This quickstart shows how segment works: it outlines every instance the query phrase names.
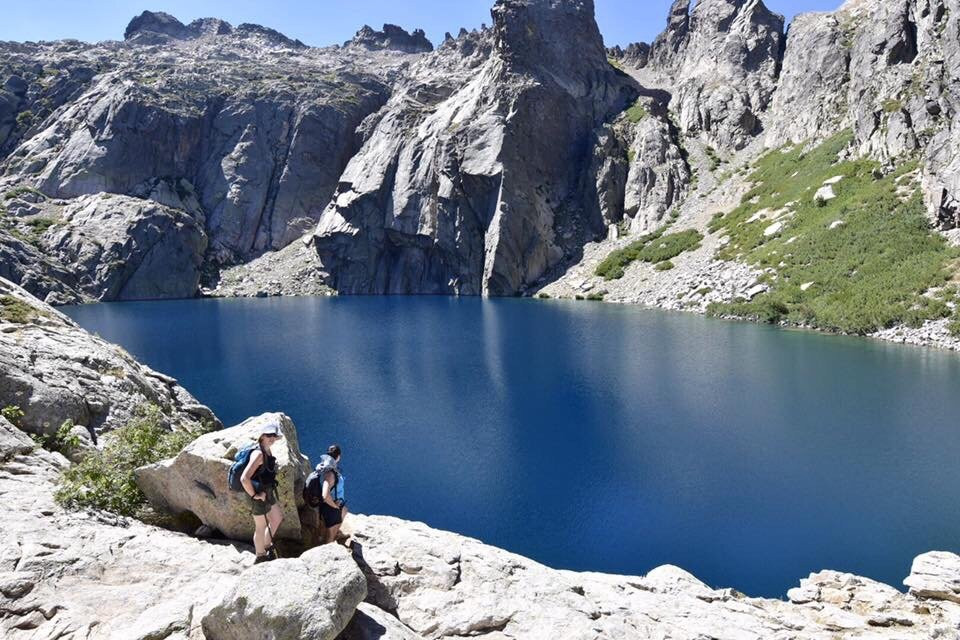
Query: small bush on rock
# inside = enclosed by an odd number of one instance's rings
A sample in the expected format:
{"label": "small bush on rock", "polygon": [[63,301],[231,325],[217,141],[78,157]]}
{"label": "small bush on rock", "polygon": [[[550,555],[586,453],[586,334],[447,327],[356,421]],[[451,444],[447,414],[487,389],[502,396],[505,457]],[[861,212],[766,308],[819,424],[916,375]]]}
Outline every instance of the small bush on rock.
{"label": "small bush on rock", "polygon": [[109,440],[103,450],[93,453],[65,471],[55,494],[58,504],[73,508],[96,508],[127,516],[138,516],[146,505],[146,498],[135,482],[135,469],[176,455],[199,434],[188,430],[172,431],[166,426],[165,418],[156,405],[139,408],[137,417],[128,424],[108,435]]}
{"label": "small bush on rock", "polygon": [[21,425],[21,421],[25,414],[20,408],[19,406],[13,405],[8,405],[0,409],[0,414],[11,423],[15,426],[20,427]]}
{"label": "small bush on rock", "polygon": [[38,316],[41,313],[28,304],[13,296],[8,295],[0,296],[0,319],[11,323],[24,324],[29,322]]}
{"label": "small bush on rock", "polygon": [[54,435],[30,434],[31,438],[39,445],[45,449],[67,455],[70,451],[79,447],[81,443],[79,436],[71,432],[74,426],[74,422],[68,419],[60,426]]}

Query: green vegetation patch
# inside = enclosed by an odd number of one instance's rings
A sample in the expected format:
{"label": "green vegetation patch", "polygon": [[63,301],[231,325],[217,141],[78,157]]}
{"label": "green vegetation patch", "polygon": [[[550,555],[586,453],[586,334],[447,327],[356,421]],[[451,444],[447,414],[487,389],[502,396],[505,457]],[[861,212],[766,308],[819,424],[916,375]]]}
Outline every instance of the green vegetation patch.
{"label": "green vegetation patch", "polygon": [[45,217],[39,217],[27,221],[26,223],[31,229],[35,237],[39,238],[41,236],[51,227],[57,225],[57,220]]}
{"label": "green vegetation patch", "polygon": [[628,121],[634,124],[638,123],[648,116],[648,112],[640,100],[638,100],[629,108],[625,112]]}
{"label": "green vegetation patch", "polygon": [[618,279],[624,275],[625,268],[634,261],[641,261],[651,263],[660,263],[668,261],[686,251],[698,248],[703,237],[700,232],[692,229],[664,235],[665,226],[653,232],[645,235],[624,248],[612,252],[595,268],[595,274],[607,280]]}
{"label": "green vegetation patch", "polygon": [[22,426],[22,419],[25,414],[18,405],[8,405],[0,409],[0,414],[15,426],[20,427]]}
{"label": "green vegetation patch", "polygon": [[902,110],[903,106],[902,102],[900,100],[892,99],[887,99],[881,104],[882,108],[885,113],[891,113]]}
{"label": "green vegetation patch", "polygon": [[67,469],[62,475],[54,497],[61,505],[72,508],[96,508],[127,516],[140,516],[147,505],[146,498],[135,482],[135,469],[176,455],[188,444],[200,434],[186,430],[172,431],[166,426],[163,414],[157,406],[146,406],[139,409],[135,418],[128,424],[110,434],[108,444],[100,451],[92,452],[79,463]]}
{"label": "green vegetation patch", "polygon": [[3,321],[20,324],[24,324],[30,322],[44,313],[23,301],[11,295],[2,295],[0,298],[0,317]]}
{"label": "green vegetation patch", "polygon": [[[841,332],[863,334],[900,324],[918,325],[926,320],[944,317],[950,313],[946,304],[923,295],[927,290],[944,285],[951,275],[948,265],[960,255],[929,227],[918,192],[905,200],[896,194],[897,187],[907,185],[916,163],[907,163],[883,177],[877,162],[867,159],[838,161],[838,156],[850,144],[851,134],[844,131],[804,154],[800,147],[776,150],[759,159],[749,180],[755,185],[735,210],[710,222],[711,231],[729,234],[730,243],[718,252],[719,259],[738,260],[773,271],[767,279],[770,290],[749,301],[710,305],[710,314],[732,316],[774,323],[783,322]],[[778,219],[784,223],[776,233],[769,233],[772,219],[755,215],[765,209],[770,212],[789,211]],[[832,186],[836,198],[815,200],[815,195],[825,181],[840,177]]]}
{"label": "green vegetation patch", "polygon": [[68,419],[62,423],[55,434],[51,435],[43,435],[31,434],[31,438],[39,445],[45,449],[66,455],[81,445],[80,437],[72,432],[74,425],[73,421]]}
{"label": "green vegetation patch", "polygon": [[33,123],[35,118],[33,112],[30,110],[26,110],[19,113],[16,118],[16,122],[18,127],[23,128],[29,128]]}
{"label": "green vegetation patch", "polygon": [[5,192],[3,196],[3,200],[9,200],[18,197],[27,193],[31,193],[39,195],[43,194],[36,189],[29,186],[19,186]]}

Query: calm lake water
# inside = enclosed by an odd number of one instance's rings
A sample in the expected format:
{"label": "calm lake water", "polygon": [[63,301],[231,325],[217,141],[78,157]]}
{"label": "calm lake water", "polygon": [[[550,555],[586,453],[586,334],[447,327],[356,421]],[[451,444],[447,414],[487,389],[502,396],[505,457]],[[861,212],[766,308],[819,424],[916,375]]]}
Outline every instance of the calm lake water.
{"label": "calm lake water", "polygon": [[229,425],[265,411],[283,410],[295,419],[305,452],[314,460],[334,441],[343,445],[347,497],[354,511],[395,515],[473,536],[556,567],[640,575],[665,562],[682,566],[713,586],[732,586],[752,595],[780,596],[809,572],[825,568],[856,572],[900,587],[915,555],[933,549],[960,551],[960,357],[947,353],[599,303],[423,297],[342,297],[98,304],[64,309],[82,326],[120,344],[150,366],[174,376]]}

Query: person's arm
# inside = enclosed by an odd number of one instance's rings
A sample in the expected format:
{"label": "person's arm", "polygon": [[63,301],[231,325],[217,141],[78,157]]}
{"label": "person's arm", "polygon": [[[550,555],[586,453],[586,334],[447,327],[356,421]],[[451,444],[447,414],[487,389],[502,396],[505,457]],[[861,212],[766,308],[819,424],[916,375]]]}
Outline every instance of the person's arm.
{"label": "person's arm", "polygon": [[257,450],[251,453],[250,459],[241,477],[241,483],[248,495],[257,500],[265,500],[266,496],[263,492],[257,493],[252,483],[252,478],[262,463],[262,455],[261,451]]}
{"label": "person's arm", "polygon": [[327,472],[324,477],[322,488],[322,501],[329,506],[336,509],[340,508],[334,499],[331,490],[333,485],[332,482],[334,476],[333,472]]}

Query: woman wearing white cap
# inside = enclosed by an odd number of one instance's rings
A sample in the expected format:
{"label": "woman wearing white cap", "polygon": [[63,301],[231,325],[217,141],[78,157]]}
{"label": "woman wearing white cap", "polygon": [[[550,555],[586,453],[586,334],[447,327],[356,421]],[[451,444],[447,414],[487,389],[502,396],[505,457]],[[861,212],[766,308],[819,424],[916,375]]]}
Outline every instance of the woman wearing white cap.
{"label": "woman wearing white cap", "polygon": [[272,423],[264,426],[258,440],[258,447],[251,452],[249,461],[241,477],[241,482],[245,490],[250,497],[255,526],[253,541],[257,555],[255,563],[263,562],[274,557],[273,538],[283,519],[283,513],[276,496],[277,477],[277,462],[271,451],[272,444],[282,437],[278,425]]}

